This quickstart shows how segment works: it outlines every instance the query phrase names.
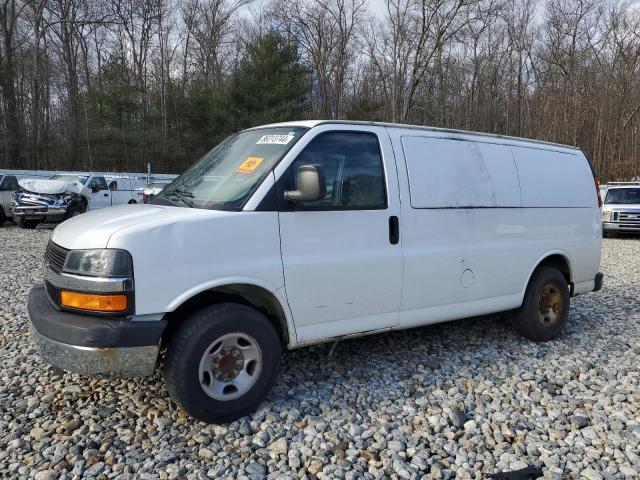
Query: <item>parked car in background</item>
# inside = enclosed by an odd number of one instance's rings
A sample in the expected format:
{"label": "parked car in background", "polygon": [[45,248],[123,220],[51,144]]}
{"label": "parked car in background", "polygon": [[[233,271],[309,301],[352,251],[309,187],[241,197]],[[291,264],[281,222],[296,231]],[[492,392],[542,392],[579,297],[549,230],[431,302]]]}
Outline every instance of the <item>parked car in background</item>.
{"label": "parked car in background", "polygon": [[117,177],[105,176],[110,191],[112,196],[112,205],[138,203],[142,203],[143,196],[140,189],[146,184],[145,179],[141,178],[124,176]]}
{"label": "parked car in background", "polygon": [[13,192],[19,189],[17,178],[13,175],[0,175],[0,227],[4,224],[6,220],[12,218],[11,209],[11,200]]}
{"label": "parked car in background", "polygon": [[31,290],[28,306],[34,336],[45,359],[58,367],[80,373],[117,376],[151,375],[161,347],[166,347],[164,373],[169,393],[190,415],[209,422],[228,422],[251,412],[261,403],[277,379],[282,349],[504,311],[513,311],[513,325],[524,337],[543,342],[558,337],[567,323],[571,297],[600,289],[604,278],[599,272],[602,238],[600,198],[587,157],[577,148],[525,139],[412,126],[362,122],[302,121],[251,128],[226,139],[160,192],[150,205],[125,205],[71,219],[54,229],[46,253],[45,284]]}
{"label": "parked car in background", "polygon": [[121,189],[111,191],[103,175],[90,173],[85,175],[67,174],[57,174],[47,179],[22,179],[18,181],[20,189],[14,193],[11,208],[12,215],[20,228],[35,228],[40,222],[57,223],[85,212],[118,204],[137,203],[133,190]]}
{"label": "parked car in background", "polygon": [[151,202],[156,195],[161,192],[163,188],[167,186],[171,182],[166,181],[164,182],[152,182],[142,190],[142,203],[146,204]]}
{"label": "parked car in background", "polygon": [[608,187],[602,210],[603,232],[604,236],[620,233],[640,233],[640,184],[612,185]]}

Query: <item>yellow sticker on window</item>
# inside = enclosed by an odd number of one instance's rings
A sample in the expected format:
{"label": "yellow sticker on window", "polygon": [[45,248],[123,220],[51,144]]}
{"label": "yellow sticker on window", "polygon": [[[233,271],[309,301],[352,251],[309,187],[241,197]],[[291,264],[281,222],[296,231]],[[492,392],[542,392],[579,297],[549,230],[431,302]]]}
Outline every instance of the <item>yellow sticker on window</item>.
{"label": "yellow sticker on window", "polygon": [[237,173],[251,173],[255,171],[262,162],[263,162],[264,158],[260,157],[247,157],[240,165],[236,170]]}

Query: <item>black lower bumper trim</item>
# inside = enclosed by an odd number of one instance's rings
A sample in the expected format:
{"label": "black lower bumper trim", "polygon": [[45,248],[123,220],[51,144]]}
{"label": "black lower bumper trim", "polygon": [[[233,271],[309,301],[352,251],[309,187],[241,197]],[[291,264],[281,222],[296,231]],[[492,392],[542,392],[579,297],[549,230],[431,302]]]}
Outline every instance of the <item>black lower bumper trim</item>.
{"label": "black lower bumper trim", "polygon": [[599,272],[600,273],[597,273],[594,279],[594,285],[593,292],[595,292],[601,290],[603,285],[603,277],[604,277],[603,273]]}
{"label": "black lower bumper trim", "polygon": [[133,321],[124,318],[110,317],[102,317],[58,311],[50,304],[44,286],[37,286],[32,289],[29,295],[28,310],[32,325],[37,331],[41,335],[55,341],[71,345],[86,347],[106,348],[113,347],[136,347],[154,345],[158,345],[167,324],[167,320],[147,321]]}

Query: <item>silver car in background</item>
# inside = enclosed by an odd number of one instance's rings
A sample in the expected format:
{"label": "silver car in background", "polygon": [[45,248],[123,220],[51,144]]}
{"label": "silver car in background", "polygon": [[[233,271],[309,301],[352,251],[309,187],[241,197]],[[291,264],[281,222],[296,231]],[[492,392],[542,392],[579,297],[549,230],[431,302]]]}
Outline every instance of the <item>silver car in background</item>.
{"label": "silver car in background", "polygon": [[156,182],[153,182],[146,186],[142,191],[142,203],[146,204],[151,202],[156,195],[162,191],[164,187],[168,185],[171,181],[160,181]]}
{"label": "silver car in background", "polygon": [[640,184],[627,184],[625,185],[612,185],[607,188],[602,209],[603,233],[606,236],[618,233],[640,233]]}

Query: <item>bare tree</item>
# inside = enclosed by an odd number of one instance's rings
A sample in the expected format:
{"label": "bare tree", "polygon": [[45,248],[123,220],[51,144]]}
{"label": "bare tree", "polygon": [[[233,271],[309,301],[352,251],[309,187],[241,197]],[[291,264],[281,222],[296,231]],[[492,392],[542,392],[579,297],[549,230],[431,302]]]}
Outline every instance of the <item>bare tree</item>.
{"label": "bare tree", "polygon": [[180,170],[237,123],[230,91],[242,83],[237,74],[247,68],[248,49],[276,30],[298,53],[288,59],[297,63],[287,71],[308,76],[298,87],[309,89],[303,117],[349,118],[405,122],[517,135],[579,145],[591,156],[597,173],[605,179],[627,179],[640,173],[640,5],[604,0],[385,0],[382,15],[367,11],[367,0],[143,0],[0,0],[0,149],[6,166],[125,168],[143,168],[149,159],[171,170]]}
{"label": "bare tree", "polygon": [[196,47],[189,48],[187,45],[185,59],[191,57],[197,69],[208,82],[210,86],[215,86],[220,84],[225,74],[225,50],[233,41],[233,32],[235,16],[238,10],[250,4],[252,0],[186,0],[182,8],[182,13],[187,30],[187,41],[193,38]]}
{"label": "bare tree", "polygon": [[345,112],[345,97],[350,70],[357,58],[356,46],[362,31],[366,4],[365,0],[279,0],[274,3],[272,14],[283,33],[301,46],[312,68],[315,92],[314,115],[327,118],[342,118]]}
{"label": "bare tree", "polygon": [[22,131],[18,108],[15,81],[15,47],[14,42],[18,19],[22,10],[27,4],[17,5],[15,0],[1,0],[0,5],[0,85],[2,91],[2,106],[6,135],[6,149],[5,158],[16,162],[21,160]]}

